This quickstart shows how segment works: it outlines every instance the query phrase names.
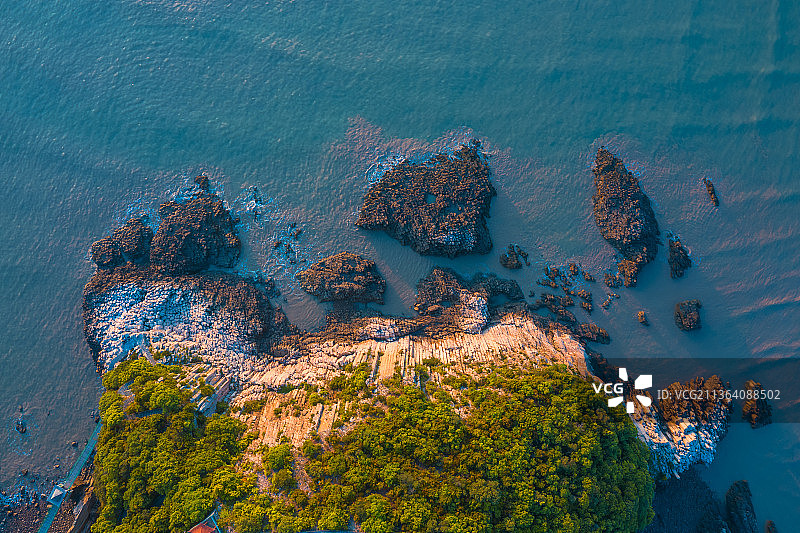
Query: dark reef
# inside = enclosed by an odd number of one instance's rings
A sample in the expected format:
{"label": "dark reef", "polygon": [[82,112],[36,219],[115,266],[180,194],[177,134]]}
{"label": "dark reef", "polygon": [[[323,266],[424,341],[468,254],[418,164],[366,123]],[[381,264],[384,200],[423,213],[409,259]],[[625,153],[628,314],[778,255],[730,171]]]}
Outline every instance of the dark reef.
{"label": "dark reef", "polygon": [[593,197],[593,205],[595,221],[603,237],[622,254],[623,260],[619,262],[618,268],[626,287],[635,286],[640,269],[655,257],[657,250],[659,230],[649,199],[641,190],[638,179],[625,168],[624,163],[604,148],[599,148],[593,169],[596,192]]}
{"label": "dark reef", "polygon": [[341,253],[328,257],[312,265],[297,276],[303,289],[324,302],[329,301],[374,302],[382,303],[386,284],[378,272],[374,262],[348,252]]}
{"label": "dark reef", "polygon": [[452,257],[472,253],[488,253],[493,245],[486,225],[491,199],[497,193],[490,182],[490,168],[479,152],[480,142],[474,139],[469,145],[463,145],[451,155],[442,153],[421,164],[405,160],[387,172],[366,194],[356,224],[363,229],[380,229],[422,255],[440,255]]}
{"label": "dark reef", "polygon": [[677,303],[674,309],[674,319],[677,326],[684,331],[689,331],[701,328],[701,324],[699,310],[702,306],[699,300],[695,299],[691,299]]}
{"label": "dark reef", "polygon": [[727,516],[727,521],[730,527],[732,533],[759,533],[758,523],[756,517],[752,501],[752,496],[748,482],[744,480],[740,480],[733,483],[725,495],[725,504]]}
{"label": "dark reef", "polygon": [[683,246],[680,240],[677,237],[671,236],[668,240],[669,250],[668,262],[670,267],[670,276],[674,279],[682,277],[685,271],[693,265],[687,251]]}

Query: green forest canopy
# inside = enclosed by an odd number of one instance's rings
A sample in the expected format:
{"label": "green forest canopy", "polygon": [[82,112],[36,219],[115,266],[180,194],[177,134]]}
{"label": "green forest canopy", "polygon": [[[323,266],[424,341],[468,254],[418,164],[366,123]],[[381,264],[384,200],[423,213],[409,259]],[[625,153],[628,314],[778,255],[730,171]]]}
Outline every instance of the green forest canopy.
{"label": "green forest canopy", "polygon": [[[258,493],[254,474],[239,460],[248,443],[242,422],[218,413],[207,419],[197,412],[173,377],[180,367],[153,366],[142,359],[121,364],[103,378],[108,390],[100,401],[104,424],[95,461],[102,510],[93,532],[183,532],[219,506],[225,519],[240,533],[271,531],[286,533],[317,529],[347,529],[356,522],[365,533],[420,532],[635,532],[652,519],[653,481],[648,472],[649,451],[638,439],[635,428],[621,408],[609,409],[603,396],[595,394],[588,382],[558,366],[542,370],[492,369],[479,379],[460,377],[458,394],[449,394],[431,383],[423,390],[402,384],[397,376],[386,382],[388,393],[375,397],[355,369],[357,386],[350,387],[352,379],[344,376],[333,384],[356,400],[370,416],[355,423],[349,431],[307,441],[299,450],[285,443],[263,451],[264,472],[270,479],[270,493]],[[125,415],[117,389],[128,381],[136,399]]]}

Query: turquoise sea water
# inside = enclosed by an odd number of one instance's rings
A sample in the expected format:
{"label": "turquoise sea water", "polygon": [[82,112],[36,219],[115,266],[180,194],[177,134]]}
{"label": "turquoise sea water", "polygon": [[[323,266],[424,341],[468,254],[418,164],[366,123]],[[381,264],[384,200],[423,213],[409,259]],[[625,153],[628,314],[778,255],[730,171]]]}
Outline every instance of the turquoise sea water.
{"label": "turquoise sea water", "polygon": [[[497,256],[508,242],[520,242],[539,265],[577,259],[596,273],[613,264],[613,252],[600,238],[591,218],[591,157],[600,143],[611,147],[638,173],[663,228],[679,234],[697,262],[682,281],[670,281],[664,251],[641,275],[639,288],[624,290],[607,312],[597,309],[591,318],[609,329],[614,342],[601,350],[609,356],[733,357],[800,356],[800,158],[800,5],[794,2],[504,2],[243,2],[6,2],[0,19],[0,362],[0,420],[8,421],[0,438],[0,486],[11,489],[24,468],[43,477],[62,478],[90,432],[99,383],[82,337],[80,291],[92,270],[86,255],[90,243],[131,213],[150,209],[173,194],[196,172],[209,172],[241,215],[249,249],[243,269],[264,269],[279,278],[290,319],[305,327],[319,324],[325,310],[291,287],[292,268],[272,253],[270,243],[293,222],[304,228],[298,251],[309,259],[347,248],[375,259],[389,283],[386,311],[409,312],[414,283],[434,264],[451,265],[465,272],[498,268]],[[380,233],[361,232],[351,225],[372,166],[382,158],[423,153],[471,135],[479,136],[491,151],[498,197],[493,201],[490,229],[497,248],[491,255],[454,260],[422,258]],[[757,431],[735,424],[704,476],[720,492],[734,479],[749,478],[759,519],[773,518],[782,530],[800,521],[800,424],[778,424]],[[670,320],[673,303],[690,296],[702,299],[704,328],[690,335],[679,332]],[[22,442],[11,433],[19,408],[35,429]],[[255,185],[268,206],[257,221],[246,209]],[[713,177],[722,205],[714,210],[705,196],[702,177]],[[539,270],[527,269],[515,274],[526,293],[533,286]],[[645,330],[634,321],[638,309],[645,309],[653,325]]]}

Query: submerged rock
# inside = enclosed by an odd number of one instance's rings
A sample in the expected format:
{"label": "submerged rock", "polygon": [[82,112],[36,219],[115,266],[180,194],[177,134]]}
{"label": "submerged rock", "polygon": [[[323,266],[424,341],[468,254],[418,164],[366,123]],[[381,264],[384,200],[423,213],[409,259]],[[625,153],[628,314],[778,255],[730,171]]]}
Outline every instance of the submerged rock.
{"label": "submerged rock", "polygon": [[452,154],[439,154],[420,164],[405,160],[387,172],[366,194],[356,224],[363,229],[380,229],[422,255],[442,255],[451,257],[472,253],[488,253],[492,244],[486,224],[491,200],[496,192],[489,180],[490,168],[479,152],[480,142],[474,139],[469,145],[464,145]]}
{"label": "submerged rock", "polygon": [[523,267],[523,262],[528,265],[530,264],[528,261],[528,253],[524,251],[521,247],[515,244],[509,244],[506,252],[501,255],[499,261],[502,266],[509,269],[519,269]]}
{"label": "submerged rock", "polygon": [[198,272],[212,267],[231,268],[238,262],[241,245],[234,226],[235,222],[219,197],[202,190],[184,203],[173,201],[163,204],[159,209],[160,225],[153,239],[151,254],[151,264],[161,272],[174,275]]}
{"label": "submerged rock", "polygon": [[669,247],[669,254],[668,261],[670,268],[670,276],[674,279],[682,277],[685,271],[693,265],[687,251],[683,246],[681,242],[677,237],[671,236],[668,241]]}
{"label": "submerged rock", "polygon": [[378,272],[374,262],[348,252],[343,252],[324,259],[312,265],[297,276],[303,289],[324,302],[330,301],[374,302],[382,303],[386,284]]}
{"label": "submerged rock", "polygon": [[755,397],[745,400],[742,409],[742,418],[749,423],[753,429],[765,426],[772,422],[771,415],[771,407],[766,398],[761,396],[764,390],[761,383],[751,380],[745,381],[745,390]]}
{"label": "submerged rock", "polygon": [[701,328],[701,324],[699,310],[702,306],[699,300],[694,299],[676,303],[674,311],[674,317],[676,325],[683,331],[689,331]]}
{"label": "submerged rock", "polygon": [[730,527],[732,533],[759,533],[758,523],[756,517],[752,501],[752,495],[747,480],[740,480],[733,483],[725,495],[725,504],[727,515],[727,521]]}
{"label": "submerged rock", "polygon": [[626,287],[635,286],[639,270],[656,256],[659,230],[649,199],[640,188],[638,179],[625,168],[624,163],[604,148],[600,148],[597,153],[593,170],[596,191],[593,197],[593,205],[595,221],[603,237],[622,254],[623,260],[617,265]]}

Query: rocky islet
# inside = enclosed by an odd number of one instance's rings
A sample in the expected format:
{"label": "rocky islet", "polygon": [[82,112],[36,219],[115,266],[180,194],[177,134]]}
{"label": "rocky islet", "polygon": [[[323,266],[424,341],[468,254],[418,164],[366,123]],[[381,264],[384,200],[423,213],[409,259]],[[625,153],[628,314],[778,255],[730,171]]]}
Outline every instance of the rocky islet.
{"label": "rocky islet", "polygon": [[625,286],[631,287],[636,285],[638,273],[643,266],[654,259],[657,251],[659,228],[649,199],[641,189],[638,178],[628,171],[623,162],[602,146],[597,152],[593,169],[595,192],[593,199],[593,211],[596,224],[601,234],[623,257],[617,266]]}
{"label": "rocky islet", "polygon": [[474,140],[451,153],[441,153],[421,163],[404,160],[384,173],[380,180],[371,187],[365,196],[356,223],[360,228],[373,230],[380,229],[422,255],[455,256],[474,253],[485,254],[491,250],[492,243],[486,223],[491,201],[497,193],[490,181],[491,170],[480,150],[481,142]]}

